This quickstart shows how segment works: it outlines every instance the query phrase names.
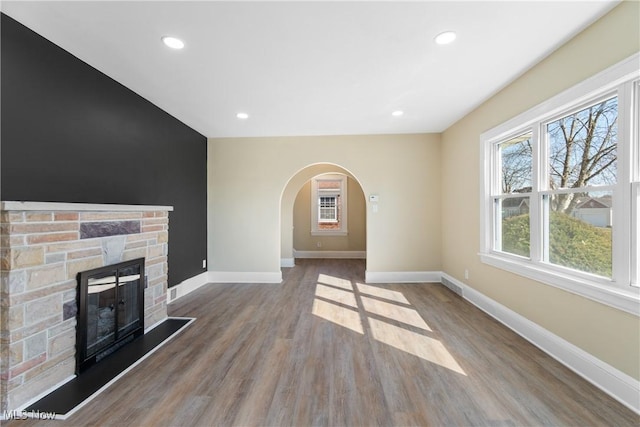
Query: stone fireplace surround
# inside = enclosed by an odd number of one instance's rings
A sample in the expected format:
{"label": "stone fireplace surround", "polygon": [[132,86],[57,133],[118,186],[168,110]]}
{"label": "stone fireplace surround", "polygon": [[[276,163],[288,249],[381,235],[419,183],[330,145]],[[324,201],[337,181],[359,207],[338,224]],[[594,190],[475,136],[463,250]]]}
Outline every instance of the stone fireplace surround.
{"label": "stone fireplace surround", "polygon": [[147,330],[167,318],[167,295],[168,213],[174,209],[169,206],[157,206],[5,201],[0,203],[0,411],[19,409],[74,377],[78,272],[137,258],[144,257],[147,285],[144,296],[145,326]]}

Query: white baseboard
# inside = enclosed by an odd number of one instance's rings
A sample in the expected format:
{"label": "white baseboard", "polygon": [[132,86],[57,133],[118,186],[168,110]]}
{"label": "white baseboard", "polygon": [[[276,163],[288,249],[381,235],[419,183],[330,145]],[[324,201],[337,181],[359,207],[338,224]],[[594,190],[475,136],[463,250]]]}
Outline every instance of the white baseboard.
{"label": "white baseboard", "polygon": [[172,287],[168,288],[167,293],[167,303],[170,303],[181,297],[190,293],[209,282],[208,276],[208,272],[203,272],[203,273],[185,280],[177,285]]}
{"label": "white baseboard", "polygon": [[208,282],[211,283],[282,283],[282,271],[272,272],[232,272],[210,271],[208,274]]}
{"label": "white baseboard", "polygon": [[295,265],[295,258],[281,258],[281,267],[289,268],[290,267],[294,267]]}
{"label": "white baseboard", "polygon": [[632,410],[640,414],[640,381],[624,373],[565,340],[481,293],[449,275],[443,273],[441,277],[462,290],[462,297],[474,305],[511,329],[580,376]]}
{"label": "white baseboard", "polygon": [[436,271],[409,271],[387,272],[375,272],[365,271],[365,282],[368,283],[441,283],[442,272]]}
{"label": "white baseboard", "polygon": [[168,304],[190,293],[207,284],[214,283],[282,283],[282,272],[224,272],[208,271],[200,274],[186,280],[175,286],[169,288],[167,292],[167,302]]}
{"label": "white baseboard", "polygon": [[336,251],[332,250],[326,251],[309,251],[295,250],[294,248],[293,252],[294,258],[313,258],[342,259],[366,259],[366,251]]}

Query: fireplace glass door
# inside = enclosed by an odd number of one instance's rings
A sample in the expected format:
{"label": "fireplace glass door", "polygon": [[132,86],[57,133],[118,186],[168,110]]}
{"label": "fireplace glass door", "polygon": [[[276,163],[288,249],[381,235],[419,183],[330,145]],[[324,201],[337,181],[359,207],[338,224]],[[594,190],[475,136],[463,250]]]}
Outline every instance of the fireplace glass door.
{"label": "fireplace glass door", "polygon": [[141,282],[141,276],[139,266],[131,266],[119,270],[118,283],[119,281],[118,303],[120,307],[118,314],[117,328],[120,335],[128,334],[139,326],[140,322],[140,314],[137,310],[138,304],[137,294],[138,288]]}
{"label": "fireplace glass door", "polygon": [[78,321],[78,373],[82,370],[110,354],[124,344],[142,333],[144,325],[144,301],[143,297],[144,283],[144,259],[139,259],[84,272],[79,273],[80,289],[80,303]]}
{"label": "fireplace glass door", "polygon": [[117,270],[111,270],[98,274],[88,279],[87,299],[86,352],[86,356],[94,356],[102,350],[112,345],[116,339],[116,334],[115,313],[117,301],[116,292],[116,284]]}

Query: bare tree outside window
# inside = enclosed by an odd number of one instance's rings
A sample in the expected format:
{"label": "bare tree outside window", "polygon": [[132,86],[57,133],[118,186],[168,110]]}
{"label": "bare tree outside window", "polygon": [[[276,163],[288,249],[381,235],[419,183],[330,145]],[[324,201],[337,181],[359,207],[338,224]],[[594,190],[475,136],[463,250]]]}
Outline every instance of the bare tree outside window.
{"label": "bare tree outside window", "polygon": [[[530,132],[502,142],[498,145],[501,170],[501,191],[504,196],[499,198],[499,203],[496,205],[500,211],[501,222],[500,226],[501,234],[499,241],[501,251],[525,257],[530,257],[530,218],[529,213],[530,197],[524,194],[532,192],[532,172],[533,164],[532,133]],[[512,194],[523,194],[523,197],[509,196]]]}
{"label": "bare tree outside window", "polygon": [[531,191],[532,163],[532,152],[531,133],[529,133],[500,144],[502,186],[502,194],[529,192]]}
{"label": "bare tree outside window", "polygon": [[[547,128],[549,151],[549,184],[551,190],[562,189],[577,189],[588,186],[607,185],[615,184],[617,167],[617,128],[618,102],[617,98],[611,98],[548,124]],[[576,193],[560,194],[552,206],[553,210],[568,214],[572,213],[582,194]]]}

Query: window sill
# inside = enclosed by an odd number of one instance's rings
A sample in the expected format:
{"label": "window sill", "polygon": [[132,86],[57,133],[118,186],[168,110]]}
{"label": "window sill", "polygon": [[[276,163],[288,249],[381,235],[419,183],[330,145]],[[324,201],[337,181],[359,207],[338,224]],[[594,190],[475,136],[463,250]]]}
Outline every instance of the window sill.
{"label": "window sill", "polygon": [[630,286],[628,290],[603,285],[597,282],[542,268],[525,260],[519,260],[491,253],[480,253],[481,262],[554,287],[576,294],[640,317],[640,294],[637,289]]}
{"label": "window sill", "polygon": [[331,230],[322,231],[318,230],[316,231],[311,231],[311,235],[314,236],[346,236],[348,235],[348,231]]}

